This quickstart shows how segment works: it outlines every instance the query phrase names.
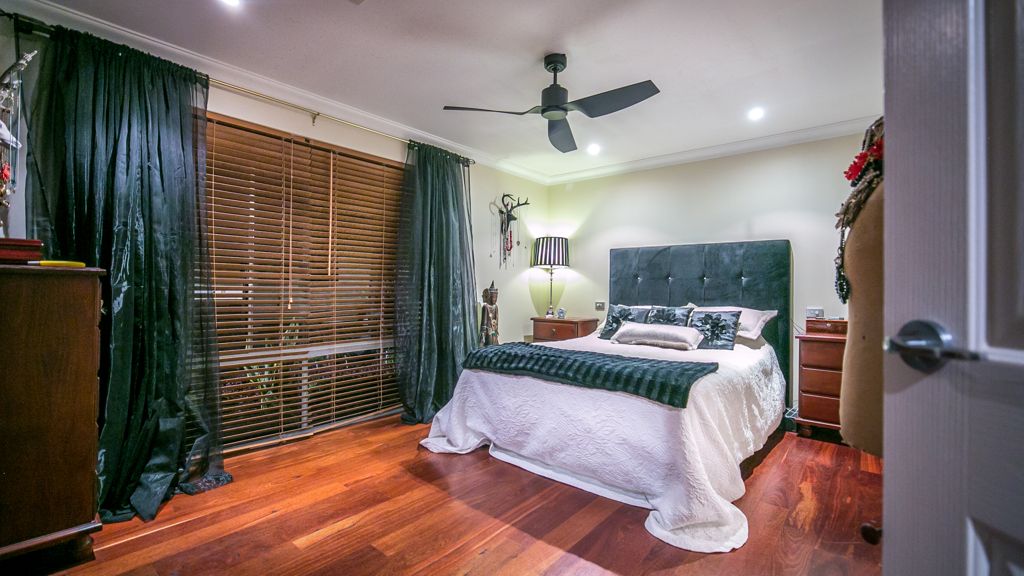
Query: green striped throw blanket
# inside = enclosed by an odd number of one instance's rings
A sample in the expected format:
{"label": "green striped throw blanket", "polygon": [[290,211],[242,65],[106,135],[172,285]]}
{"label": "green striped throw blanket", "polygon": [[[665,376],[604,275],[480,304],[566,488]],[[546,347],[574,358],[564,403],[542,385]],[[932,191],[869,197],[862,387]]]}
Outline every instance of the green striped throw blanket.
{"label": "green striped throw blanket", "polygon": [[568,350],[522,343],[511,343],[481,348],[469,354],[462,368],[507,374],[523,375],[580,387],[629,393],[677,408],[685,408],[691,386],[700,378],[718,370],[718,363],[673,361],[639,358],[584,351]]}

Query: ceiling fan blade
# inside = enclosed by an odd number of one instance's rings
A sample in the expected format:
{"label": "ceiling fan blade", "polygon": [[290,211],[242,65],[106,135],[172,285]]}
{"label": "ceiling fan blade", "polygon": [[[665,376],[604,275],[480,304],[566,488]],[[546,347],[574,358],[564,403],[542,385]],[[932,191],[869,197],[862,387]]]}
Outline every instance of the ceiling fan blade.
{"label": "ceiling fan blade", "polygon": [[618,111],[636,104],[661,92],[652,81],[649,80],[583,98],[570,102],[566,105],[566,109],[579,111],[591,118],[598,117]]}
{"label": "ceiling fan blade", "polygon": [[471,111],[490,112],[517,115],[522,115],[534,113],[538,113],[542,110],[540,106],[536,106],[528,110],[521,112],[507,111],[487,109],[455,106],[444,106],[442,110],[467,111]]}
{"label": "ceiling fan blade", "polygon": [[549,140],[555,148],[564,153],[570,152],[577,149],[576,144],[571,129],[567,120],[563,119],[559,120],[549,120],[548,125],[548,130]]}

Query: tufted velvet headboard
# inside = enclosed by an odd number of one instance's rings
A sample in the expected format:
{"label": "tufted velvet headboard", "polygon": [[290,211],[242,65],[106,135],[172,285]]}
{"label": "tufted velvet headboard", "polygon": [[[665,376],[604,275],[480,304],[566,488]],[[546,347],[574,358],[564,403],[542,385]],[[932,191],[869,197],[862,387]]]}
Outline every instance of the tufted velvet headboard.
{"label": "tufted velvet headboard", "polygon": [[609,304],[680,306],[691,302],[704,306],[731,305],[764,310],[778,310],[778,316],[767,325],[762,333],[766,341],[774,348],[787,383],[786,402],[790,406],[791,338],[791,248],[788,240],[757,241],[611,249],[610,254]]}

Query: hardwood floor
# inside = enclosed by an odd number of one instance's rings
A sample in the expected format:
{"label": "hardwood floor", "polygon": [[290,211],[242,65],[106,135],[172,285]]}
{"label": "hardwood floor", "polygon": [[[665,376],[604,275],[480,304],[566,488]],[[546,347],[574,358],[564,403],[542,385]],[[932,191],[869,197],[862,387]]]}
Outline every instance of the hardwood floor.
{"label": "hardwood floor", "polygon": [[233,484],[201,495],[174,497],[151,523],[135,521],[105,526],[95,539],[96,560],[70,570],[71,574],[187,575],[192,574],[257,574],[262,576],[296,574],[572,574],[879,575],[881,549],[861,542],[857,531],[862,521],[881,517],[881,462],[850,448],[786,434],[747,479],[747,493],[737,504],[749,517],[750,535],[747,545],[729,554],[699,554],[676,549],[650,536],[642,526],[648,511],[611,501],[535,475],[489,457],[485,449],[463,456],[434,454],[417,446],[428,427],[402,425],[393,417],[323,434],[305,441],[230,458],[226,464],[237,480]]}

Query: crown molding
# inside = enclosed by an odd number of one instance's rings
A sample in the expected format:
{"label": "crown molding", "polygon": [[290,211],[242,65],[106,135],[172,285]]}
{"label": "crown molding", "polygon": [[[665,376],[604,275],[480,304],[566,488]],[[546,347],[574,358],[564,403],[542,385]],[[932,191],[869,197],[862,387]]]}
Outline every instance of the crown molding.
{"label": "crown molding", "polygon": [[154,55],[200,71],[214,78],[349,121],[393,136],[437,145],[473,159],[479,163],[546,186],[548,177],[542,173],[505,161],[485,152],[391,120],[250,71],[92,16],[47,0],[13,0],[6,10],[23,14],[50,23],[85,31],[102,38],[128,45]]}
{"label": "crown molding", "polygon": [[578,171],[563,173],[547,178],[547,186],[571,183],[580,181],[708,160],[777,148],[861,133],[877,119],[878,115],[873,115],[840,122],[702,148],[687,150],[669,154]]}
{"label": "crown molding", "polygon": [[401,138],[415,140],[440,146],[475,160],[480,164],[546,186],[550,186],[759,151],[860,133],[878,116],[868,116],[831,124],[620,163],[583,170],[550,175],[527,168],[514,162],[342,103],[126,28],[47,0],[10,0],[11,6],[5,9],[39,19],[48,23],[62,25],[89,32],[97,36],[122,43],[203,72],[215,78],[360,125]]}

